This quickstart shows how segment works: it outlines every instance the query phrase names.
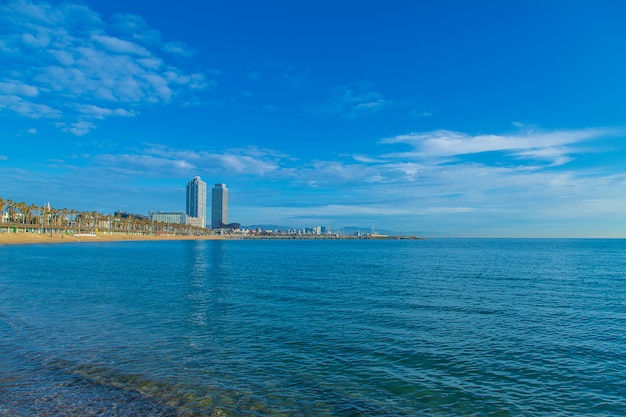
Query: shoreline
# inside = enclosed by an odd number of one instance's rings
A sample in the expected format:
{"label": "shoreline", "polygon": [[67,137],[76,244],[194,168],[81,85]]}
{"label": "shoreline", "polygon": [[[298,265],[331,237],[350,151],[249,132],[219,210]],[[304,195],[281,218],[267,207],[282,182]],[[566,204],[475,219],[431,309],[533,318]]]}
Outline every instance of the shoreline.
{"label": "shoreline", "polygon": [[51,234],[47,234],[27,232],[14,233],[8,232],[4,232],[0,234],[0,245],[44,244],[78,243],[85,242],[107,242],[130,241],[160,241],[183,240],[224,240],[228,237],[215,235],[205,236],[187,236],[165,235],[145,235],[123,234],[107,235],[109,234],[87,235]]}
{"label": "shoreline", "polygon": [[112,234],[78,234],[74,235],[57,233],[49,234],[33,232],[0,232],[0,246],[7,245],[44,244],[76,243],[87,242],[109,242],[132,241],[167,241],[190,240],[429,240],[429,238],[424,238],[412,236],[359,236],[303,236],[279,235],[269,236],[249,236],[227,235],[203,235],[199,236],[191,235],[187,236],[183,235],[158,235]]}

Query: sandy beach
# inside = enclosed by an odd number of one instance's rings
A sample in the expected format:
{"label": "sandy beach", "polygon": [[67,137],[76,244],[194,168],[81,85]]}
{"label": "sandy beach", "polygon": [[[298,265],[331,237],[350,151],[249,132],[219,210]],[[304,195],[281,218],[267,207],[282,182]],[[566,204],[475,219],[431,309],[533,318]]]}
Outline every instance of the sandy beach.
{"label": "sandy beach", "polygon": [[0,245],[11,244],[43,244],[66,243],[93,242],[101,242],[124,241],[130,240],[137,241],[144,241],[148,240],[152,241],[161,240],[216,240],[225,239],[225,237],[219,236],[180,236],[162,235],[158,236],[140,235],[107,235],[105,234],[93,236],[77,236],[57,234],[46,234],[22,232],[23,233],[10,233],[4,232],[0,234]]}

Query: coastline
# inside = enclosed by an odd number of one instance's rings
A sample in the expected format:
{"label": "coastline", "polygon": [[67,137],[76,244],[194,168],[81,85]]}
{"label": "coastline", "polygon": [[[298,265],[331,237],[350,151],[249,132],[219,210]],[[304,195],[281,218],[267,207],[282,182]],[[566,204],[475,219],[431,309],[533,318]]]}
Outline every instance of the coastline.
{"label": "coastline", "polygon": [[163,241],[186,240],[429,240],[429,238],[414,236],[397,236],[375,235],[354,236],[348,235],[256,235],[245,236],[236,234],[228,235],[197,235],[151,234],[116,233],[112,234],[106,233],[93,234],[89,233],[74,234],[54,233],[42,233],[34,231],[4,232],[0,230],[0,246],[7,245],[40,244],[75,243],[86,242],[107,242],[130,241]]}
{"label": "coastline", "polygon": [[4,232],[0,234],[0,245],[40,244],[76,243],[85,242],[105,242],[128,241],[157,241],[180,240],[223,240],[227,237],[217,235],[203,236],[186,236],[164,235],[146,235],[124,234],[119,234],[79,235],[75,236],[66,234],[47,234],[26,232],[14,233]]}

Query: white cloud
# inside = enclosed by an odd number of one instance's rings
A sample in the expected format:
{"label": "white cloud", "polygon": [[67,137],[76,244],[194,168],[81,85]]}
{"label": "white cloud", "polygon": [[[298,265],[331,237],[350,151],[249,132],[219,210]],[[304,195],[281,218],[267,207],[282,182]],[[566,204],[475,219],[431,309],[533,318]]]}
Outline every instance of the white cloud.
{"label": "white cloud", "polygon": [[388,162],[384,159],[363,155],[353,155],[352,157],[355,161],[365,163],[381,163]]}
{"label": "white cloud", "polygon": [[11,0],[0,5],[0,26],[4,29],[0,35],[0,58],[5,63],[0,72],[0,109],[20,116],[34,118],[63,118],[57,125],[65,131],[81,136],[96,127],[96,121],[112,116],[136,116],[139,107],[149,104],[196,101],[195,94],[212,86],[214,82],[207,80],[205,74],[187,71],[169,64],[156,54],[163,49],[183,56],[187,50],[184,44],[176,42],[162,43],[160,34],[149,27],[141,17],[130,15],[115,15],[108,26],[97,14],[85,6],[66,3],[55,5],[45,2],[36,3],[29,0]]}
{"label": "white cloud", "polygon": [[221,168],[229,172],[233,171],[238,174],[257,175],[262,176],[275,171],[279,169],[278,165],[272,161],[262,160],[246,155],[241,155],[225,154],[223,155],[203,155],[205,160],[217,162]]}
{"label": "white cloud", "polygon": [[110,172],[128,177],[143,178],[152,178],[167,175],[175,177],[186,176],[196,169],[195,165],[187,161],[173,158],[164,158],[141,154],[102,154],[92,158],[93,162],[101,169]]}
{"label": "white cloud", "polygon": [[144,56],[148,56],[151,55],[149,51],[141,46],[135,43],[127,41],[114,37],[103,35],[92,35],[92,39],[106,50],[114,53]]}
{"label": "white cloud", "polygon": [[37,133],[37,129],[35,128],[30,128],[26,131],[30,134],[35,134]]}
{"label": "white cloud", "polygon": [[538,160],[546,160],[551,162],[551,166],[556,166],[563,165],[573,160],[574,158],[566,155],[571,152],[566,147],[550,147],[546,148],[538,149],[533,149],[524,151],[516,152],[515,155],[522,158]]}
{"label": "white cloud", "polygon": [[15,81],[11,82],[0,82],[0,95],[14,95],[24,97],[36,97],[39,93],[37,87],[25,84]]}
{"label": "white cloud", "polygon": [[71,133],[77,136],[82,136],[88,133],[95,128],[95,124],[93,122],[85,121],[80,121],[73,123],[67,123],[61,122],[55,123],[55,126],[59,128],[64,132]]}
{"label": "white cloud", "polygon": [[94,119],[103,119],[106,117],[112,116],[133,117],[137,115],[136,111],[132,110],[128,110],[123,108],[115,108],[115,109],[99,107],[94,105],[80,105],[75,108],[78,112],[86,115]]}
{"label": "white cloud", "polygon": [[5,109],[24,117],[35,119],[46,118],[57,118],[61,117],[61,111],[43,104],[39,104],[28,101],[20,97],[12,95],[0,95],[0,110]]}
{"label": "white cloud", "polygon": [[490,152],[504,152],[517,157],[552,161],[552,165],[561,165],[571,160],[570,154],[576,151],[570,146],[582,142],[617,134],[617,130],[603,129],[585,129],[581,130],[565,130],[549,132],[540,132],[532,131],[527,133],[514,135],[471,135],[458,132],[443,130],[421,133],[414,133],[383,139],[380,143],[387,144],[408,144],[414,149],[409,152],[388,154],[384,157],[416,159],[445,158]]}
{"label": "white cloud", "polygon": [[268,150],[264,150],[254,147],[242,149],[235,149],[219,152],[198,151],[172,148],[158,145],[152,145],[147,148],[134,154],[114,155],[100,155],[96,160],[100,165],[123,170],[131,175],[145,175],[152,176],[163,175],[164,170],[176,175],[187,176],[198,172],[198,169],[208,174],[217,175],[262,177],[275,175],[281,171],[280,161],[284,156]]}

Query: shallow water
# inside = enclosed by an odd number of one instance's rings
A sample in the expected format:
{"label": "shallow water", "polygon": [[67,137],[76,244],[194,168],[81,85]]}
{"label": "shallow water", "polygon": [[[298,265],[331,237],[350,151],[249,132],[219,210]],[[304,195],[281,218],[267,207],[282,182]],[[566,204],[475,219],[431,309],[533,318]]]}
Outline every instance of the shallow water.
{"label": "shallow water", "polygon": [[208,241],[128,242],[0,247],[0,416],[273,415],[496,415],[618,415],[626,409],[626,240],[466,240],[444,239],[427,241]]}

